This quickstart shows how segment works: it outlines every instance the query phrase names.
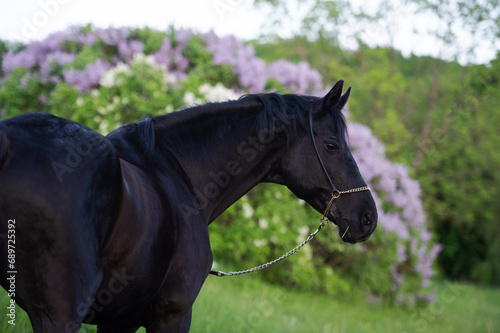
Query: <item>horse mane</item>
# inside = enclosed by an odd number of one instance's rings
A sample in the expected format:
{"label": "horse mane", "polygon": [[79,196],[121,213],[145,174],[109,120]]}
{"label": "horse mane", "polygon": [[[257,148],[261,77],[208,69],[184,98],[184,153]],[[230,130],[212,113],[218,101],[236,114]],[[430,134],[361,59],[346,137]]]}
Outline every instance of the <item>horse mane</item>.
{"label": "horse mane", "polygon": [[149,160],[153,157],[155,149],[155,132],[154,130],[155,118],[148,116],[146,119],[137,123],[137,132],[140,146],[143,150],[145,155]]}
{"label": "horse mane", "polygon": [[288,143],[292,142],[296,137],[298,126],[300,125],[305,128],[307,128],[305,119],[307,114],[304,114],[304,110],[312,109],[312,107],[318,99],[314,97],[296,95],[292,94],[282,95],[275,93],[268,94],[248,95],[242,97],[241,100],[250,99],[254,98],[261,102],[263,106],[262,110],[257,115],[254,126],[257,133],[264,131],[269,131],[275,133],[283,133]]}
{"label": "horse mane", "polygon": [[[260,100],[264,107],[258,115],[256,119],[256,131],[267,130],[278,132],[283,129],[289,143],[295,138],[299,124],[308,131],[306,121],[309,112],[313,112],[321,106],[322,99],[317,97],[292,94],[281,95],[276,93],[269,94],[247,95],[241,98],[256,98]],[[348,136],[347,125],[343,112],[336,106],[329,110],[335,124],[339,142],[343,147],[347,145]]]}
{"label": "horse mane", "polygon": [[[137,131],[141,147],[147,156],[152,157],[155,149],[155,125],[177,126],[188,121],[205,121],[212,118],[215,113],[226,110],[228,112],[240,108],[246,108],[261,107],[255,119],[253,131],[259,133],[265,131],[272,132],[285,137],[288,143],[292,142],[296,137],[299,126],[307,130],[307,118],[308,112],[312,112],[321,107],[322,98],[292,94],[264,93],[266,94],[252,94],[244,95],[237,100],[209,103],[192,107],[173,113],[148,118],[137,123]],[[330,112],[336,125],[336,130],[339,135],[338,139],[343,146],[346,142],[347,132],[347,126],[343,113],[333,108]]]}

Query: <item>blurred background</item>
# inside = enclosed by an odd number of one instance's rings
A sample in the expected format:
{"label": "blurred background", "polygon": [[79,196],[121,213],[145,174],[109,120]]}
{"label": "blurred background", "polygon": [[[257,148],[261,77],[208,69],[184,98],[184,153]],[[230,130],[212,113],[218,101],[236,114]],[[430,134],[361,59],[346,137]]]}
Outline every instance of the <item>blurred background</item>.
{"label": "blurred background", "polygon": [[[335,230],[321,233],[312,243],[283,263],[251,276],[207,280],[194,311],[192,332],[377,332],[500,332],[500,170],[499,130],[500,120],[500,4],[498,0],[443,1],[437,0],[322,1],[316,0],[223,0],[164,2],[151,0],[127,1],[32,0],[21,2],[0,1],[0,120],[25,112],[46,111],[77,121],[105,134],[123,124],[139,120],[145,111],[152,115],[176,111],[194,104],[238,98],[241,94],[273,91],[321,96],[340,78],[353,88],[347,112],[351,148],[364,177],[376,197],[380,218],[379,229],[367,243],[353,245],[342,244]],[[281,187],[265,184],[251,191],[210,226],[216,269],[228,270],[248,268],[276,258],[300,242],[315,229],[320,215]],[[27,320],[24,326],[4,326],[2,332],[31,331]],[[3,292],[0,302],[7,304],[8,298]],[[85,326],[82,331],[94,331],[95,327]]]}

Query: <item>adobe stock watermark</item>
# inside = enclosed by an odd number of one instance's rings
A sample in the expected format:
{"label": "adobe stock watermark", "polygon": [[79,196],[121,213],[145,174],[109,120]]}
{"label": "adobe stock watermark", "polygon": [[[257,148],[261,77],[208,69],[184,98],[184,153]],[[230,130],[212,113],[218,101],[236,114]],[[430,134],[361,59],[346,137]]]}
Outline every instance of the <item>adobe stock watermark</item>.
{"label": "adobe stock watermark", "polygon": [[62,183],[64,179],[65,174],[71,173],[83,164],[84,158],[89,158],[95,155],[104,148],[104,137],[100,135],[96,135],[93,137],[87,138],[79,142],[74,146],[67,144],[65,147],[65,152],[64,156],[65,157],[51,163],[52,168],[59,182]]}
{"label": "adobe stock watermark", "polygon": [[8,219],[7,240],[7,260],[8,264],[6,274],[7,272],[8,289],[6,288],[7,293],[10,298],[9,306],[8,304],[7,309],[8,324],[15,326],[16,324],[16,276],[17,272],[16,259],[16,219]]}
{"label": "adobe stock watermark", "polygon": [[[79,304],[77,308],[77,312],[79,316],[86,316],[86,321],[93,321],[98,313],[104,310],[104,306],[109,305],[117,294],[121,293],[129,283],[135,279],[135,276],[127,274],[124,267],[121,271],[115,270],[111,271],[112,277],[104,288],[98,290],[94,297],[88,297]],[[69,333],[76,332],[80,326],[80,325],[74,322],[70,322],[66,324],[64,332],[59,333]]]}
{"label": "adobe stock watermark", "polygon": [[[272,290],[262,299],[258,299],[254,301],[254,308],[256,309],[249,313],[247,317],[247,325],[254,329],[261,327],[266,321],[271,319],[275,315],[280,312],[278,311],[284,303],[283,292]],[[283,318],[283,324],[286,324],[291,329],[296,321],[296,317],[288,317]]]}
{"label": "adobe stock watermark", "polygon": [[412,159],[406,161],[407,165],[413,165],[414,168],[418,166],[426,156],[431,156],[437,152],[438,152],[439,147],[444,141],[454,123],[460,125],[467,121],[471,118],[473,110],[477,109],[477,98],[473,96],[466,99],[466,102],[463,107],[448,108],[442,115],[442,121],[440,126],[432,129],[428,138],[424,138],[419,142],[417,142],[416,156]]}
{"label": "adobe stock watermark", "polygon": [[32,15],[26,16],[21,19],[21,24],[20,33],[10,32],[11,37],[24,42],[28,42],[37,38],[41,30],[48,26],[51,20],[58,16],[61,10],[61,7],[73,1],[74,0],[40,0],[37,2],[38,8]]}
{"label": "adobe stock watermark", "polygon": [[216,13],[219,19],[223,20],[227,17],[225,16],[230,13],[235,11],[237,7],[243,3],[243,1],[241,0],[215,0],[212,2],[212,6]]}
{"label": "adobe stock watermark", "polygon": [[448,304],[455,302],[462,294],[465,287],[445,280],[445,284],[439,291],[437,299],[430,303],[427,308],[415,312],[411,315],[409,325],[411,328],[411,332],[428,332],[430,323],[439,319],[443,314]]}

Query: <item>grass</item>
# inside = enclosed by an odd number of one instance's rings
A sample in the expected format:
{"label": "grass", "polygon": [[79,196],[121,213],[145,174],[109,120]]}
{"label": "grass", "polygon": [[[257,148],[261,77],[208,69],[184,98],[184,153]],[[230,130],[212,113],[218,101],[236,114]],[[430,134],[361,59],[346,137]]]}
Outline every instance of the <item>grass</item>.
{"label": "grass", "polygon": [[231,278],[209,278],[200,296],[195,304],[192,332],[427,332],[500,332],[500,289],[483,288],[471,285],[437,281],[438,297],[432,305],[422,310],[407,309],[379,304],[368,304],[364,302],[336,299],[323,295],[296,292],[258,282],[256,278],[244,277]]}
{"label": "grass", "polygon": [[[323,295],[293,291],[260,282],[256,276],[224,277],[223,278],[209,277],[203,288],[201,293],[194,306],[191,332],[321,332],[470,332],[500,332],[500,289],[474,286],[467,284],[439,281],[434,284],[438,289],[437,300],[426,308],[418,310],[340,299],[336,299]],[[16,327],[7,323],[8,318],[4,315],[9,299],[3,289],[0,294],[0,331],[5,333],[14,332],[32,332],[31,327],[25,313],[19,307],[16,312]],[[95,327],[86,325],[79,332],[94,332]]]}

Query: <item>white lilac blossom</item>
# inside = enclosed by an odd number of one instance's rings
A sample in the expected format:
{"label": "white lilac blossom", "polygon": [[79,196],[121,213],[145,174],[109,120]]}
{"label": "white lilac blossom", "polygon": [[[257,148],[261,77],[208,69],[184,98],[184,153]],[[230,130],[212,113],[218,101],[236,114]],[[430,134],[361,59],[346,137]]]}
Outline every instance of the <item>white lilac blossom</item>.
{"label": "white lilac blossom", "polygon": [[185,105],[190,106],[200,105],[203,101],[201,99],[197,98],[195,94],[193,92],[187,91],[189,92],[185,92],[183,100],[184,100]]}
{"label": "white lilac blossom", "polygon": [[118,85],[122,84],[123,78],[120,78],[120,75],[129,75],[132,73],[130,67],[130,66],[120,62],[115,67],[111,68],[103,73],[99,82],[100,85],[104,87],[110,87]]}
{"label": "white lilac blossom", "polygon": [[219,83],[212,87],[210,84],[203,84],[199,87],[199,91],[205,98],[206,102],[221,102],[231,100],[236,100],[242,95],[237,93],[233,90],[225,87],[220,83]]}

